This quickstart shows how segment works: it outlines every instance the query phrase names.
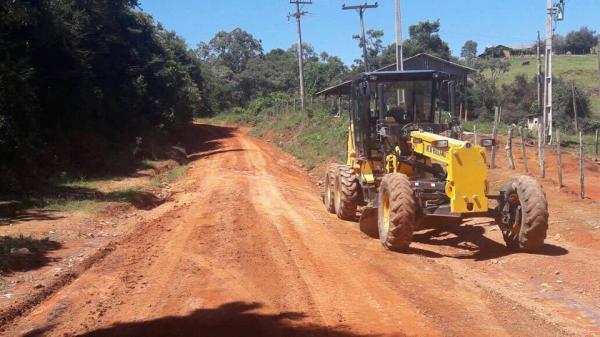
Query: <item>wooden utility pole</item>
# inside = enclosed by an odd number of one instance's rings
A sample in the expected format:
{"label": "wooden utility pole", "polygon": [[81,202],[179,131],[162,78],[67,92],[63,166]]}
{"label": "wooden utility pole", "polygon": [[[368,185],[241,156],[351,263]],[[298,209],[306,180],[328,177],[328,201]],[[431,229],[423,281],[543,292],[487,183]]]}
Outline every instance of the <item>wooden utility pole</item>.
{"label": "wooden utility pole", "polygon": [[521,149],[525,173],[528,173],[528,168],[527,159],[526,148],[525,139],[524,130],[521,126],[519,129],[519,131],[521,142]]}
{"label": "wooden utility pole", "polygon": [[563,186],[563,178],[562,165],[561,148],[560,133],[560,129],[556,129],[556,141],[557,161],[557,166],[558,178],[559,188]]}
{"label": "wooden utility pole", "polygon": [[578,121],[578,117],[576,99],[574,82],[573,80],[571,84],[572,94],[573,108],[574,114],[574,118],[575,132],[577,133],[579,132]]}
{"label": "wooden utility pole", "polygon": [[301,22],[301,17],[309,13],[301,10],[301,5],[313,4],[311,0],[290,0],[290,4],[296,4],[296,12],[288,15],[288,17],[295,17],[297,24],[297,50],[299,69],[300,93],[301,105],[301,109],[303,113],[305,110],[305,102],[304,87],[303,64],[303,47],[302,43]]}
{"label": "wooden utility pole", "polygon": [[361,38],[360,42],[362,46],[364,63],[365,67],[365,71],[367,72],[369,71],[368,58],[367,46],[366,41],[364,23],[364,13],[366,9],[375,8],[379,7],[377,2],[371,5],[365,3],[361,5],[356,5],[346,6],[345,3],[342,7],[342,10],[349,10],[354,9],[358,11],[360,20],[361,30]]}
{"label": "wooden utility pole", "polygon": [[584,177],[584,153],[583,136],[581,130],[579,133],[579,145],[580,149],[579,154],[579,164],[580,186],[580,196],[583,200],[585,198]]}

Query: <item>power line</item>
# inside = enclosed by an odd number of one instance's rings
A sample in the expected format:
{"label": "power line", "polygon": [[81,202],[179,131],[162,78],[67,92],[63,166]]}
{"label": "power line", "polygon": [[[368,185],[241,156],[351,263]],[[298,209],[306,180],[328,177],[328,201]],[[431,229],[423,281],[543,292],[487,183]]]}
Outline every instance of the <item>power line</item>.
{"label": "power line", "polygon": [[296,4],[296,12],[288,14],[288,19],[295,16],[297,24],[297,49],[299,68],[300,93],[301,105],[301,109],[303,113],[305,110],[305,102],[304,87],[303,64],[303,48],[302,44],[301,23],[301,17],[309,13],[301,10],[301,5],[305,5],[312,4],[312,0],[290,0],[290,4]]}
{"label": "power line", "polygon": [[364,13],[366,9],[375,8],[379,7],[376,1],[375,4],[370,5],[366,3],[359,5],[355,5],[347,6],[343,3],[342,10],[350,10],[354,9],[358,11],[360,20],[361,30],[361,44],[363,48],[363,55],[365,67],[365,71],[369,71],[368,61],[368,57],[366,43],[364,23]]}

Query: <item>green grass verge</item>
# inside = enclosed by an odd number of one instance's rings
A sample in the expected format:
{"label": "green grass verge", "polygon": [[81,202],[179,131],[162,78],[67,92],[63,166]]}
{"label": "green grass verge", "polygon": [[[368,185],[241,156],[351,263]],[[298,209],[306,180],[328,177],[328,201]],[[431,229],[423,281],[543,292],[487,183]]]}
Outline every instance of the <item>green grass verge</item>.
{"label": "green grass verge", "polygon": [[[600,119],[600,96],[598,96],[599,85],[598,62],[596,55],[555,55],[553,58],[553,74],[562,78],[568,81],[573,81],[585,89],[588,94],[596,93],[591,97],[591,110],[596,119]],[[510,59],[511,66],[510,70],[499,79],[499,85],[511,83],[518,74],[525,74],[529,78],[535,78],[537,70],[535,57],[514,57]],[[542,71],[544,68],[544,61],[542,57]],[[526,61],[530,62],[526,65],[521,65]]]}
{"label": "green grass verge", "polygon": [[238,124],[254,126],[250,135],[269,140],[274,144],[302,161],[307,169],[312,169],[333,158],[339,162],[345,161],[349,120],[346,114],[336,117],[329,112],[321,109],[309,110],[306,114],[298,112],[292,112],[270,115],[260,113],[254,116],[248,113],[228,114],[222,114],[210,119],[204,120],[204,122],[216,124]]}

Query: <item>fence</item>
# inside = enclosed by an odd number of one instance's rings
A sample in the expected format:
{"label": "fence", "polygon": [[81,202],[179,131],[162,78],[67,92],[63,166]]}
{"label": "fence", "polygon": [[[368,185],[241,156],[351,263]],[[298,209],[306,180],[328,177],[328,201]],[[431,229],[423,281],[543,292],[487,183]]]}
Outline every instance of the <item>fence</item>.
{"label": "fence", "polygon": [[[542,135],[541,129],[538,128],[536,137],[529,135],[530,131],[525,128],[512,125],[507,126],[505,141],[505,148],[508,169],[517,170],[513,149],[514,130],[518,128],[520,143],[520,153],[522,164],[520,168],[526,174],[531,174],[528,164],[528,159],[527,149],[528,145],[537,148],[538,175],[542,178],[546,178],[547,168],[554,165],[548,162],[546,156],[547,151],[554,149],[556,160],[556,166],[551,168],[556,169],[556,176],[559,188],[564,187],[564,167],[563,154],[577,155],[578,175],[578,194],[583,200],[585,197],[585,176],[586,172],[585,168],[586,158],[590,158],[595,163],[600,164],[599,151],[599,136],[600,130],[596,129],[593,134],[584,135],[581,129],[574,135],[568,135],[557,129],[554,134],[556,135],[553,144],[549,144]],[[496,108],[491,137],[495,140],[494,145],[491,150],[491,157],[488,165],[492,169],[496,168],[497,158],[497,148],[502,145],[498,135],[501,128],[500,120],[502,112],[502,108]],[[476,144],[481,132],[477,130],[477,125],[473,124],[473,140]],[[569,150],[568,144],[576,145],[576,151]],[[565,142],[565,137],[569,138]]]}

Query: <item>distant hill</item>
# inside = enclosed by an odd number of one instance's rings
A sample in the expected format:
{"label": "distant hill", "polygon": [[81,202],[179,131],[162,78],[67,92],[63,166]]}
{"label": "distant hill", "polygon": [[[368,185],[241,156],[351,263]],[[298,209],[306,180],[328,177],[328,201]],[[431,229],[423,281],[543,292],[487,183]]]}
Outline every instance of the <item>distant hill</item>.
{"label": "distant hill", "polygon": [[[553,71],[555,76],[559,76],[569,81],[574,80],[578,85],[582,86],[591,97],[592,107],[592,111],[597,119],[600,119],[600,94],[598,74],[598,61],[596,55],[555,55],[553,58]],[[510,59],[511,67],[510,71],[501,78],[499,83],[503,84],[511,82],[517,74],[525,74],[530,78],[536,76],[536,64],[535,57],[519,57],[517,56]],[[526,61],[531,61],[526,65],[521,65]],[[542,70],[544,66],[542,57]]]}

